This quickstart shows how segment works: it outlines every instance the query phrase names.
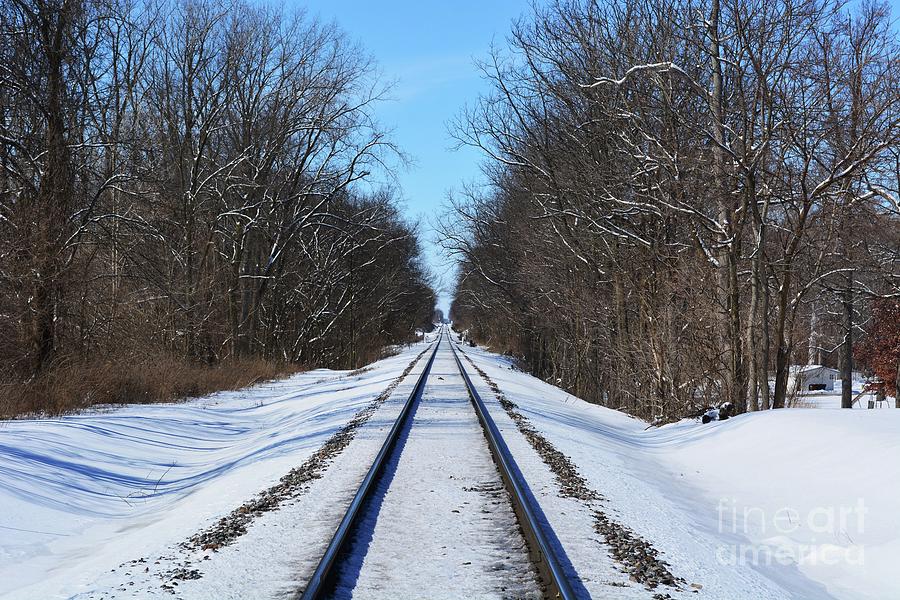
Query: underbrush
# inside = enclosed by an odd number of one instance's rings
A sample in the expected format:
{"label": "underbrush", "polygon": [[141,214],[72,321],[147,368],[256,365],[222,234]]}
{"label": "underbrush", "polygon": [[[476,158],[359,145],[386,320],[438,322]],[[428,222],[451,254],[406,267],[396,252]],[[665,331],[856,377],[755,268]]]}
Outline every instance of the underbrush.
{"label": "underbrush", "polygon": [[238,389],[263,381],[279,378],[303,370],[300,366],[256,358],[234,359],[212,365],[193,362],[172,356],[164,355],[150,358],[132,359],[110,359],[88,363],[69,363],[58,366],[28,382],[0,381],[0,417],[5,419],[28,415],[55,415],[75,411],[96,405],[112,404],[174,402],[185,398],[209,394],[217,391]]}

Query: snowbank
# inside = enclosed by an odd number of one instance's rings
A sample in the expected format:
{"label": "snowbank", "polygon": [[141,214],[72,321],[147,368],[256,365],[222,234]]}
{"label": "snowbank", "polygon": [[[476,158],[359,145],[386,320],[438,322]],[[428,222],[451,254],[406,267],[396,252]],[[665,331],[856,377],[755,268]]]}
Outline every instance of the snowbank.
{"label": "snowbank", "polygon": [[235,508],[304,460],[395,378],[424,347],[420,344],[377,363],[363,373],[318,370],[240,391],[225,392],[180,404],[138,405],[49,419],[0,422],[0,598],[67,597],[122,562],[184,540],[203,525]]}
{"label": "snowbank", "polygon": [[[716,600],[883,599],[899,597],[900,583],[895,557],[900,556],[900,410],[791,409],[751,414],[705,425],[687,421],[653,429],[630,416],[586,403],[514,369],[507,359],[477,349],[465,348],[537,429],[575,464],[590,486],[604,496],[603,511],[657,548],[675,576],[685,579],[682,591],[664,590],[675,598],[706,598]],[[397,376],[424,347],[420,343],[362,373],[316,371],[243,391],[224,393],[178,405],[134,406],[51,419],[0,422],[0,598],[65,598],[99,589],[117,589],[118,564],[142,556],[157,556],[254,495],[304,460]],[[495,401],[490,409],[585,587],[597,597],[647,598],[648,592],[618,572],[595,530],[592,510],[559,496],[554,478]],[[237,545],[222,550],[218,561],[208,561],[206,578],[195,581],[197,594],[212,583],[220,584],[212,597],[241,597],[239,589],[229,596],[232,566],[249,558]],[[272,526],[288,532],[295,514],[277,510],[265,525],[246,537],[259,537],[254,565],[271,563]],[[311,512],[347,487],[337,467],[295,510]],[[300,563],[294,555],[285,557],[283,569],[296,571]],[[159,582],[147,575],[145,583],[159,593]],[[365,464],[358,454],[348,453],[347,462]],[[312,554],[310,538],[296,552]],[[481,384],[482,397],[488,402],[492,392]],[[361,450],[377,451],[375,438]],[[273,579],[267,567],[258,576]]]}
{"label": "snowbank", "polygon": [[650,430],[645,423],[618,412],[592,405],[513,369],[508,359],[479,350],[466,350],[540,431],[575,462],[584,477],[607,499],[605,505],[625,524],[659,548],[675,574],[704,586],[695,597],[722,599],[886,599],[900,596],[900,578],[895,561],[900,552],[900,410],[886,411],[790,409],[749,414],[705,425],[690,420]]}

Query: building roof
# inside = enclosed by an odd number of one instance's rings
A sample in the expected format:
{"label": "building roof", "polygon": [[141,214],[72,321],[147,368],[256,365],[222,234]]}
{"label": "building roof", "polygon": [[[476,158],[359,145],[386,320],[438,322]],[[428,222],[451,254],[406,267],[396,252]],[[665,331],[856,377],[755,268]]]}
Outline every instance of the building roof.
{"label": "building roof", "polygon": [[791,365],[790,368],[790,373],[794,374],[799,373],[805,373],[814,371],[819,370],[823,370],[837,372],[837,370],[821,365]]}

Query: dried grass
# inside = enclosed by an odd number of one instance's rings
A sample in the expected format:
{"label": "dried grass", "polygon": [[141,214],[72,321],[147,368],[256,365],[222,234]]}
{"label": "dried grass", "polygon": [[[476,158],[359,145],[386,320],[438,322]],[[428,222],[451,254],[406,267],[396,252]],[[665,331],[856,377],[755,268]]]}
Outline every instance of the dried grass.
{"label": "dried grass", "polygon": [[229,360],[212,366],[166,355],[149,358],[132,359],[110,359],[88,363],[69,363],[57,366],[48,372],[28,382],[12,381],[0,381],[0,419],[39,415],[56,415],[75,411],[96,405],[113,404],[173,402],[218,391],[238,389],[263,381],[279,378],[301,370],[299,366],[253,358]]}

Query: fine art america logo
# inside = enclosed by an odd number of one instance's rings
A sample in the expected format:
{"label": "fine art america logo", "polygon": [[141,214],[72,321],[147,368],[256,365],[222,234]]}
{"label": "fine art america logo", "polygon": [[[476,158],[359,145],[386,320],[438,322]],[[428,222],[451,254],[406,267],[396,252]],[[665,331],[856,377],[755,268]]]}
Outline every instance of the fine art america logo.
{"label": "fine art america logo", "polygon": [[715,554],[718,562],[725,565],[795,565],[802,566],[825,565],[862,565],[864,561],[864,546],[853,541],[864,533],[867,508],[862,498],[852,505],[836,506],[819,506],[801,511],[787,506],[776,509],[747,506],[739,506],[735,498],[720,499],[717,509],[719,534],[723,537],[735,536],[736,544],[719,544]]}

